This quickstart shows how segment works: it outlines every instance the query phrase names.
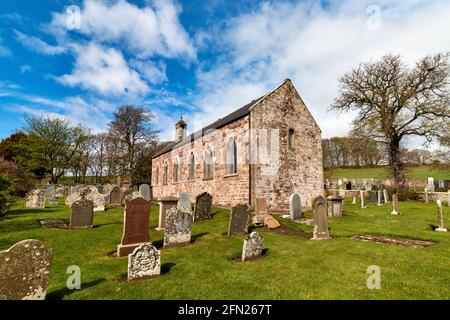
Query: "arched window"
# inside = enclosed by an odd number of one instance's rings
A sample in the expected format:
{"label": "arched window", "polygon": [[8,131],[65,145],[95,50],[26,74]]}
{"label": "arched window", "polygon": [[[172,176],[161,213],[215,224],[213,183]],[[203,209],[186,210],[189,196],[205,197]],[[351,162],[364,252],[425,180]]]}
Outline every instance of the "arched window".
{"label": "arched window", "polygon": [[288,132],[288,147],[289,149],[293,149],[294,147],[294,142],[295,134],[294,129],[290,128]]}
{"label": "arched window", "polygon": [[204,165],[204,179],[212,179],[213,177],[213,168],[212,153],[210,148],[208,147],[205,153],[203,167]]}
{"label": "arched window", "polygon": [[195,160],[194,155],[195,154],[191,153],[189,163],[189,172],[188,179],[191,180],[195,179]]}
{"label": "arched window", "polygon": [[178,181],[178,162],[179,161],[175,160],[173,166],[173,183],[177,183]]}
{"label": "arched window", "polygon": [[155,185],[158,185],[159,183],[159,167],[156,167],[155,176]]}
{"label": "arched window", "polygon": [[167,164],[164,164],[163,173],[163,185],[167,185],[168,175],[168,169]]}
{"label": "arched window", "polygon": [[232,174],[236,174],[237,172],[237,148],[236,143],[234,139],[230,139],[227,145],[226,152],[226,173],[227,175]]}

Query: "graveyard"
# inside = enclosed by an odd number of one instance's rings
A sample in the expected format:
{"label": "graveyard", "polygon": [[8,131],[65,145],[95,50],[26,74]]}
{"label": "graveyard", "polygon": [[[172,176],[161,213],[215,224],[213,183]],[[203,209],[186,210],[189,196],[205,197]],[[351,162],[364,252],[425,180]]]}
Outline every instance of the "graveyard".
{"label": "graveyard", "polygon": [[[7,215],[0,219],[0,252],[24,239],[38,239],[54,250],[53,254],[46,299],[50,300],[71,299],[284,299],[292,300],[305,299],[450,299],[450,288],[448,281],[448,258],[450,254],[450,239],[447,233],[433,231],[437,226],[435,203],[408,201],[399,203],[399,216],[391,215],[392,203],[380,205],[369,202],[364,210],[349,199],[345,201],[342,218],[328,218],[330,240],[312,241],[313,226],[298,223],[273,215],[282,224],[278,229],[257,228],[250,225],[249,232],[255,231],[264,238],[262,257],[244,262],[240,260],[245,235],[227,236],[230,210],[212,207],[210,219],[192,222],[191,243],[177,247],[164,247],[164,230],[156,231],[159,207],[153,202],[151,206],[149,224],[149,240],[160,252],[161,266],[160,275],[156,277],[127,281],[127,257],[118,258],[114,254],[122,236],[123,226],[123,206],[107,207],[106,211],[94,212],[93,227],[81,229],[45,228],[40,226],[39,220],[62,220],[69,226],[70,209],[64,203],[64,198],[58,197],[57,204],[35,209],[24,208],[24,201],[18,198]],[[368,235],[412,239],[432,242],[428,247],[413,246],[356,240],[351,237]],[[381,290],[369,290],[366,284],[367,277],[366,270],[370,265],[378,265],[381,270]],[[72,265],[79,266],[81,273],[81,288],[70,290],[66,284],[68,277],[67,268]],[[444,225],[450,225],[450,208],[443,202]],[[305,211],[304,217],[313,218],[313,211]]]}

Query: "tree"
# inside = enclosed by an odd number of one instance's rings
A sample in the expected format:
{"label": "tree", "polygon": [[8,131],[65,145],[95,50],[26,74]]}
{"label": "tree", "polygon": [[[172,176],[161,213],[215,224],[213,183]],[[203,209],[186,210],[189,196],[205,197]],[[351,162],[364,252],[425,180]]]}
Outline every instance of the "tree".
{"label": "tree", "polygon": [[23,148],[26,143],[27,135],[21,131],[17,131],[19,132],[14,133],[10,136],[4,139],[0,143],[0,157],[3,157],[5,160],[10,161],[18,162],[20,158],[23,153]]}
{"label": "tree", "polygon": [[402,60],[400,56],[388,55],[382,57],[380,61],[361,64],[350,72],[340,78],[340,89],[339,94],[330,110],[343,111],[355,110],[359,112],[353,123],[352,133],[357,136],[369,138],[375,141],[385,143],[389,152],[389,158],[397,192],[405,188],[404,166],[400,154],[400,148],[403,138],[407,136],[421,136],[430,142],[443,136],[443,130],[450,117],[449,68],[449,54],[440,54],[433,56],[428,56],[418,61],[413,68],[409,68]]}
{"label": "tree", "polygon": [[132,180],[135,167],[136,159],[138,152],[144,150],[145,146],[157,138],[158,131],[152,130],[152,121],[154,117],[153,113],[149,110],[143,107],[139,107],[128,105],[119,108],[114,114],[114,119],[109,126],[109,134],[125,147],[126,173]]}
{"label": "tree", "polygon": [[45,175],[49,177],[50,183],[57,183],[58,180],[70,166],[72,160],[89,134],[88,129],[82,126],[73,126],[68,119],[63,119],[48,117],[33,116],[29,117],[25,117],[26,122],[25,131],[27,134],[27,158],[28,156],[27,166],[32,170],[35,168],[44,168]]}

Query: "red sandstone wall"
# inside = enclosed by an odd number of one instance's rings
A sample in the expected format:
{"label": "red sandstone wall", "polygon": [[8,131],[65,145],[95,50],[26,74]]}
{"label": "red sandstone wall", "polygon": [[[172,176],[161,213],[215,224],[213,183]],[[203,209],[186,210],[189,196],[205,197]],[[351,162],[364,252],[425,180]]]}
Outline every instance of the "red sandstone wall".
{"label": "red sandstone wall", "polygon": [[[251,113],[251,128],[279,129],[279,145],[280,159],[279,168],[274,175],[263,175],[262,172],[267,165],[256,164],[252,172],[252,193],[254,197],[264,197],[272,210],[288,209],[288,198],[294,192],[300,194],[302,206],[311,207],[312,198],[323,194],[323,160],[322,155],[321,132],[319,128],[290,81],[287,81],[265,99],[253,107]],[[293,150],[288,149],[288,128],[294,129],[294,139]]]}
{"label": "red sandstone wall", "polygon": [[[195,201],[195,196],[205,191],[213,195],[213,203],[217,205],[228,206],[232,206],[238,203],[248,203],[249,199],[249,183],[248,140],[249,117],[247,116],[203,137],[170,152],[153,159],[152,170],[152,178],[153,196],[158,198],[164,196],[176,196],[180,192],[189,192],[191,195],[191,200]],[[236,137],[238,156],[238,166],[236,175],[226,176],[225,155],[226,157],[226,145],[230,137]],[[214,165],[213,170],[213,179],[209,180],[203,180],[203,159],[205,151],[208,146],[212,149]],[[188,172],[189,156],[191,152],[194,152],[196,167],[194,180],[188,180],[189,170]],[[174,159],[178,159],[179,167],[179,178],[177,183],[173,183],[173,163]],[[163,166],[166,162],[168,166],[168,184],[163,187]],[[159,167],[159,183],[156,185],[156,168]]]}

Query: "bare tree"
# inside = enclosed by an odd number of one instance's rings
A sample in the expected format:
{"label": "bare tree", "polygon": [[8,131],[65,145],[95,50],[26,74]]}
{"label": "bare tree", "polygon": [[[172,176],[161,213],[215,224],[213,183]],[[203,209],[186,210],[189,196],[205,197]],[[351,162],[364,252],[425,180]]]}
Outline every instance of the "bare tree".
{"label": "bare tree", "polygon": [[358,136],[365,137],[388,144],[390,163],[398,192],[405,187],[404,167],[400,155],[400,145],[403,138],[407,136],[420,136],[425,138],[428,143],[443,136],[443,130],[450,117],[449,66],[449,54],[440,53],[434,56],[427,56],[416,63],[415,67],[409,68],[402,60],[400,56],[386,55],[380,61],[361,64],[353,70],[340,78],[340,92],[330,110],[343,111],[355,110],[359,113],[353,124],[353,133]]}

